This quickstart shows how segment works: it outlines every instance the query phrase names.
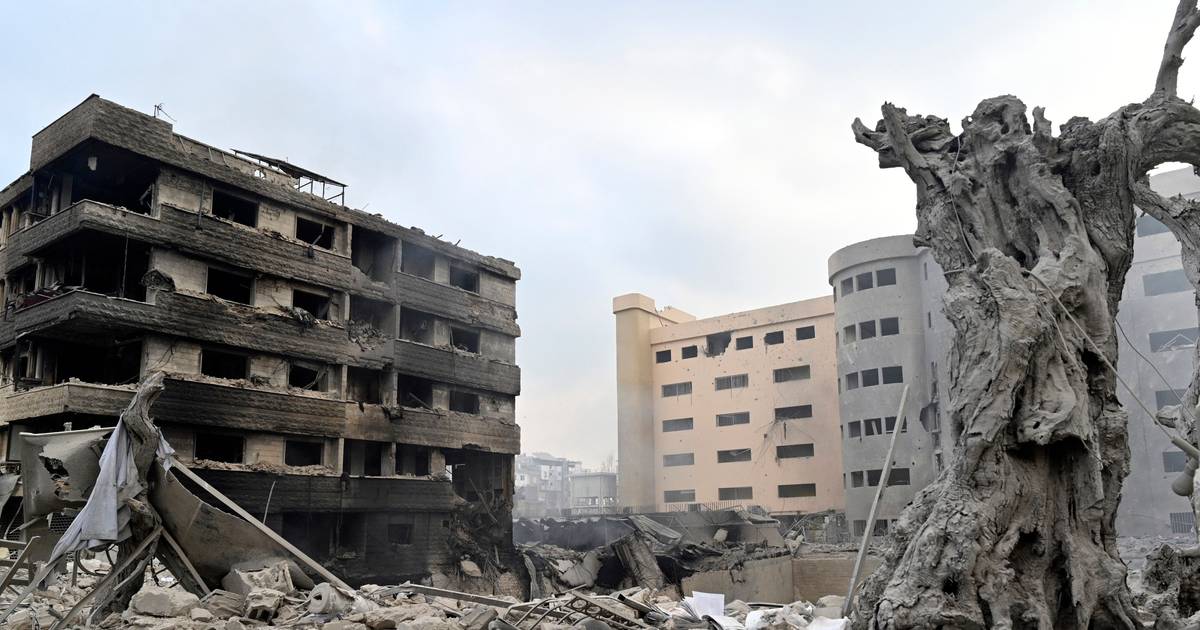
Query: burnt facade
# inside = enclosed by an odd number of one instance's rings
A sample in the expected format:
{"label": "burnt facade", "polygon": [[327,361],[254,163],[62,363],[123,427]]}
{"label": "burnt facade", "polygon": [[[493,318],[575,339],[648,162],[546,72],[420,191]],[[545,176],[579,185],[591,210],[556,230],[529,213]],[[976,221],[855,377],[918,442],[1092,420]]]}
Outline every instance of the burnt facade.
{"label": "burnt facade", "polygon": [[323,193],[342,185],[285,162],[227,152],[177,134],[167,122],[93,96],[33,136],[29,172],[0,192],[0,288],[5,306],[0,326],[0,455],[15,459],[17,434],[113,424],[141,377],[159,370],[168,374],[165,392],[151,411],[180,458],[252,513],[349,580],[393,582],[422,575],[463,555],[453,529],[484,514],[498,539],[510,541],[513,469],[520,438],[513,411],[521,377],[515,361],[515,285],[521,274],[512,262],[478,254],[332,201]]}

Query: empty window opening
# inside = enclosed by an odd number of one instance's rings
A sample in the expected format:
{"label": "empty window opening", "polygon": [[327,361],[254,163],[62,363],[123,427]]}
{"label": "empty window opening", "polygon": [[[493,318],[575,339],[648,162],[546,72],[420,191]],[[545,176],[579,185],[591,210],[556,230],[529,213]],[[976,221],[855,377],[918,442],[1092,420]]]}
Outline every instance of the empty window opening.
{"label": "empty window opening", "polygon": [[867,475],[867,485],[871,487],[875,487],[879,484],[881,477],[882,473],[882,469],[875,469],[866,471]]}
{"label": "empty window opening", "polygon": [[297,440],[286,440],[284,463],[290,466],[310,466],[323,464],[323,458],[324,444],[320,442]]}
{"label": "empty window opening", "polygon": [[896,272],[894,268],[888,268],[884,269],[876,270],[876,285],[880,287],[884,286],[895,285],[896,283]]}
{"label": "empty window opening", "polygon": [[910,470],[907,468],[892,468],[889,473],[888,486],[910,485]]}
{"label": "empty window opening", "polygon": [[804,326],[796,329],[796,340],[806,340],[815,338],[815,326]]}
{"label": "empty window opening", "polygon": [[879,371],[876,369],[870,369],[868,370],[864,370],[860,373],[861,385],[863,387],[869,387],[879,385]]}
{"label": "empty window opening", "polygon": [[785,368],[774,369],[774,382],[779,383],[800,380],[806,380],[810,378],[811,373],[810,366],[804,365]]}
{"label": "empty window opening", "polygon": [[[53,340],[40,340],[27,352],[23,352],[16,368],[15,377],[21,387],[63,383],[75,379],[86,382],[116,385],[136,382],[140,376],[141,366],[142,342],[138,338],[126,341],[107,342],[102,345],[90,345]],[[41,368],[40,378],[29,371],[40,362]]]}
{"label": "empty window opening", "polygon": [[736,349],[739,350],[749,349],[753,348],[753,336],[744,336],[737,338],[736,343]]}
{"label": "empty window opening", "polygon": [[246,379],[249,375],[249,363],[247,355],[206,348],[201,350],[201,373],[208,376],[229,379]]}
{"label": "empty window opening", "polygon": [[689,466],[694,464],[694,453],[681,453],[677,454],[667,454],[663,455],[663,466],[666,467]]}
{"label": "empty window opening", "polygon": [[876,327],[874,319],[859,323],[859,339],[862,340],[873,338],[876,336]]}
{"label": "empty window opening", "polygon": [[387,527],[388,543],[395,545],[408,545],[412,544],[412,535],[413,527],[411,524],[399,523],[390,523]]}
{"label": "empty window opening", "polygon": [[[154,162],[125,150],[89,141],[58,162],[65,172],[55,174],[48,180],[38,177],[38,195],[48,193],[49,208],[39,208],[54,213],[82,200],[91,200],[143,214],[150,214],[154,200],[154,187],[160,171]],[[43,186],[50,186],[47,192]]]}
{"label": "empty window opening", "polygon": [[296,238],[304,243],[328,250],[334,249],[335,233],[335,227],[319,222],[297,217],[295,229]]}
{"label": "empty window opening", "polygon": [[397,374],[397,391],[398,403],[404,407],[433,409],[433,381],[419,377],[403,374]]}
{"label": "empty window opening", "polygon": [[[142,280],[149,268],[150,246],[143,242],[119,236],[87,230],[62,239],[41,252],[41,280],[39,286],[52,288],[53,292],[79,287],[91,292],[141,301],[145,300],[146,290]],[[40,296],[36,294],[21,301],[23,305],[29,305]],[[14,296],[27,291],[19,290],[20,282],[13,284]],[[33,286],[29,286],[28,291],[33,292]]]}
{"label": "empty window opening", "polygon": [[480,278],[478,270],[451,264],[449,270],[449,280],[451,285],[473,293],[479,293],[479,288]]}
{"label": "empty window opening", "polygon": [[730,487],[728,488],[718,488],[718,500],[725,501],[753,500],[753,487]]}
{"label": "empty window opening", "polygon": [[806,443],[804,444],[782,445],[777,445],[776,450],[776,457],[781,459],[794,458],[802,458],[813,457],[815,452],[813,443]]}
{"label": "empty window opening", "polygon": [[401,307],[400,320],[400,339],[430,345],[435,345],[436,339],[436,323],[437,319],[434,315],[406,308]]}
{"label": "empty window opening", "polygon": [[364,513],[350,512],[343,512],[339,514],[340,524],[337,531],[336,555],[346,557],[356,557],[365,553],[366,527],[366,517]]}
{"label": "empty window opening", "polygon": [[710,334],[706,336],[706,356],[718,356],[723,354],[727,349],[732,337],[731,333],[726,332]]}
{"label": "empty window opening", "polygon": [[681,358],[684,359],[696,358],[698,354],[698,348],[694,345],[686,346],[681,349]]}
{"label": "empty window opening", "polygon": [[717,463],[726,463],[747,462],[751,461],[751,449],[747,448],[739,449],[717,450]]}
{"label": "empty window opening", "polygon": [[851,482],[851,487],[858,488],[864,486],[864,473],[861,471],[853,471],[850,476]]}
{"label": "empty window opening", "polygon": [[663,432],[687,431],[693,429],[693,418],[679,418],[679,419],[662,420],[662,428]]}
{"label": "empty window opening", "polygon": [[381,404],[381,392],[380,383],[382,371],[358,367],[349,367],[347,373],[348,399],[357,402],[371,404]]}
{"label": "empty window opening", "polygon": [[673,397],[686,395],[690,395],[692,392],[692,382],[682,382],[684,383],[665,384],[661,386],[662,397]]}
{"label": "empty window opening", "polygon": [[667,363],[671,361],[671,350],[660,350],[655,353],[655,363]]}
{"label": "empty window opening", "polygon": [[853,520],[853,535],[858,536],[862,536],[865,534],[866,524],[866,520]]}
{"label": "empty window opening", "polygon": [[1187,456],[1181,451],[1167,451],[1162,453],[1164,472],[1169,473],[1184,472],[1187,462]]}
{"label": "empty window opening", "polygon": [[716,425],[719,427],[746,424],[750,423],[750,416],[749,412],[736,412],[730,413],[717,414],[716,419]]}
{"label": "empty window opening", "polygon": [[1177,269],[1158,273],[1146,273],[1143,277],[1144,292],[1146,296],[1153,296],[1194,290],[1182,269]]}
{"label": "empty window opening", "polygon": [[386,450],[390,448],[388,444],[381,442],[369,441],[364,444],[364,451],[363,474],[366,476],[382,476],[383,472],[383,461]]}
{"label": "empty window opening", "polygon": [[774,345],[784,343],[784,335],[783,331],[774,331],[764,335],[764,343],[767,345]]}
{"label": "empty window opening", "polygon": [[293,307],[303,309],[318,319],[323,320],[331,320],[331,299],[328,295],[324,295],[296,289],[293,289],[292,302]]}
{"label": "empty window opening", "polygon": [[324,366],[313,364],[294,362],[289,365],[288,383],[289,387],[314,391],[326,391],[328,369]]}
{"label": "empty window opening", "polygon": [[1149,344],[1152,352],[1158,352],[1174,350],[1184,348],[1194,348],[1197,344],[1197,340],[1200,336],[1200,328],[1193,327],[1184,329],[1161,331],[1149,333]]}
{"label": "empty window opening", "polygon": [[479,395],[474,393],[455,390],[451,390],[449,397],[449,407],[451,411],[473,414],[479,414],[480,410],[480,399]]}
{"label": "empty window opening", "polygon": [[386,338],[392,338],[395,334],[394,306],[385,302],[355,295],[350,295],[350,303],[349,320],[367,325],[383,333]]}
{"label": "empty window opening", "polygon": [[253,292],[254,280],[249,275],[227,271],[209,266],[207,273],[206,292],[219,298],[238,303],[249,305],[253,305]]}
{"label": "empty window opening", "polygon": [[406,242],[402,243],[401,268],[402,272],[408,274],[432,280],[434,275],[435,255],[432,250]]}
{"label": "empty window opening", "polygon": [[245,439],[239,436],[226,434],[195,433],[194,459],[230,463],[243,463]]}
{"label": "empty window opening", "polygon": [[[896,417],[886,417],[884,420],[886,433],[890,434],[895,431]],[[907,420],[905,419],[901,426],[901,433],[907,433]]]}
{"label": "empty window opening", "polygon": [[890,336],[899,334],[899,319],[895,317],[891,317],[889,318],[883,318],[879,320],[880,336]]}
{"label": "empty window opening", "polygon": [[903,383],[903,370],[901,366],[892,366],[890,367],[885,367],[881,369],[882,375],[882,382],[885,384]]}
{"label": "empty window opening", "polygon": [[812,404],[800,405],[775,408],[775,419],[779,420],[798,419],[811,418],[813,414]]}
{"label": "empty window opening", "polygon": [[791,498],[816,497],[816,485],[812,483],[805,483],[803,484],[787,484],[778,486],[778,494],[779,498]]}
{"label": "empty window opening", "polygon": [[480,352],[480,331],[460,327],[450,326],[451,345],[455,348],[462,351],[475,354]]}
{"label": "empty window opening", "polygon": [[866,436],[881,435],[883,434],[882,423],[882,418],[870,418],[863,420],[864,430]]}
{"label": "empty window opening", "polygon": [[715,390],[724,390],[742,388],[748,387],[748,374],[739,374],[730,376],[718,377],[715,380]]}
{"label": "empty window opening", "polygon": [[842,332],[842,343],[849,343],[857,341],[857,327],[852,324],[845,327]]}
{"label": "empty window opening", "polygon": [[685,490],[668,490],[664,491],[664,502],[668,503],[691,502],[695,501],[695,493],[694,489],[687,489]]}
{"label": "empty window opening", "polygon": [[258,210],[258,203],[254,201],[219,190],[213,190],[212,211],[213,216],[252,227],[257,226]]}
{"label": "empty window opening", "polygon": [[857,389],[859,386],[859,376],[856,372],[845,375],[846,389],[849,390]]}
{"label": "empty window opening", "polygon": [[372,280],[380,282],[387,282],[394,267],[396,244],[396,239],[362,227],[354,226],[352,231],[351,258],[352,265]]}
{"label": "empty window opening", "polygon": [[856,275],[856,290],[861,291],[873,288],[873,274],[869,272]]}
{"label": "empty window opening", "polygon": [[861,436],[861,423],[858,421],[851,421],[847,423],[848,432],[848,436],[852,438],[856,438]]}
{"label": "empty window opening", "polygon": [[854,291],[854,281],[852,277],[850,278],[846,278],[841,281],[841,293],[842,297],[852,294]]}

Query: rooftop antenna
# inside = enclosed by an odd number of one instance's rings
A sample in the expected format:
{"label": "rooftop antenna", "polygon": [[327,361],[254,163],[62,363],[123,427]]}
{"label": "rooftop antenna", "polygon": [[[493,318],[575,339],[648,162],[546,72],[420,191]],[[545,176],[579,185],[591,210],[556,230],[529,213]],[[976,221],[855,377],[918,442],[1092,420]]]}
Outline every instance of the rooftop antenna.
{"label": "rooftop antenna", "polygon": [[178,121],[165,112],[163,103],[159,103],[154,106],[154,118],[159,119],[160,115],[174,122]]}

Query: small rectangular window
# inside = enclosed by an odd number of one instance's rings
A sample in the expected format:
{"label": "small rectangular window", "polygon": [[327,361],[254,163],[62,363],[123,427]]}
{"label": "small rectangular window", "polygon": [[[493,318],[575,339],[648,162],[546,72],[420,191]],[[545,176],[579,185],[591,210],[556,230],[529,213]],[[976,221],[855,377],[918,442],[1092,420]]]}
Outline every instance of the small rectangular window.
{"label": "small rectangular window", "polygon": [[291,466],[322,465],[324,445],[320,442],[297,440],[285,440],[285,464]]}
{"label": "small rectangular window", "polygon": [[1155,392],[1156,405],[1156,409],[1160,410],[1168,406],[1180,405],[1186,390],[1160,390]]}
{"label": "small rectangular window", "polygon": [[861,436],[861,425],[860,421],[851,421],[847,423],[849,437],[856,438]]}
{"label": "small rectangular window", "polygon": [[860,373],[861,383],[861,387],[869,387],[879,385],[879,373],[877,369],[870,369],[868,370],[864,370]]}
{"label": "small rectangular window", "polygon": [[474,393],[461,391],[451,390],[449,396],[449,407],[450,411],[472,414],[480,414],[480,399],[479,395]]}
{"label": "small rectangular window", "polygon": [[787,484],[778,486],[778,494],[779,498],[791,498],[816,497],[816,485],[812,483],[804,483],[802,484]]}
{"label": "small rectangular window", "polygon": [[1169,473],[1184,472],[1187,462],[1187,456],[1181,451],[1167,451],[1162,453],[1164,472]]}
{"label": "small rectangular window", "polygon": [[859,323],[859,339],[863,340],[875,337],[876,335],[876,325],[874,320],[870,320]]}
{"label": "small rectangular window", "polygon": [[718,500],[723,501],[748,500],[753,499],[753,487],[732,487],[730,488],[718,488]]}
{"label": "small rectangular window", "polygon": [[248,275],[227,271],[209,266],[207,273],[206,292],[222,299],[247,305],[253,305],[253,278]]}
{"label": "small rectangular window", "polygon": [[774,345],[784,343],[784,335],[783,331],[773,331],[764,335],[764,343],[767,345]]}
{"label": "small rectangular window", "polygon": [[865,436],[879,435],[883,434],[881,422],[881,418],[871,418],[863,420]]}
{"label": "small rectangular window", "polygon": [[296,221],[295,233],[297,240],[318,247],[329,250],[333,250],[335,231],[334,227],[323,223],[302,218],[297,216]]}
{"label": "small rectangular window", "polygon": [[808,404],[802,405],[775,408],[775,419],[779,420],[798,419],[811,418],[813,414],[812,405]]}
{"label": "small rectangular window", "polygon": [[695,493],[694,489],[687,489],[685,490],[670,490],[664,491],[664,503],[670,503],[691,502],[695,501]]}
{"label": "small rectangular window", "polygon": [[480,354],[480,331],[469,329],[456,326],[450,326],[451,346],[461,351],[474,354]]}
{"label": "small rectangular window", "polygon": [[896,272],[894,268],[888,268],[884,269],[876,270],[876,282],[877,286],[888,286],[896,284]]}
{"label": "small rectangular window", "polygon": [[856,290],[861,291],[873,288],[873,273],[867,272],[856,275]]}
{"label": "small rectangular window", "polygon": [[244,379],[248,378],[249,361],[246,355],[206,348],[201,350],[201,373],[208,376],[229,379]]}
{"label": "small rectangular window", "polygon": [[753,348],[753,336],[744,336],[736,339],[736,349],[739,350],[749,349]]}
{"label": "small rectangular window", "polygon": [[806,340],[815,338],[815,326],[804,326],[796,329],[796,340]]}
{"label": "small rectangular window", "polygon": [[880,335],[883,336],[899,335],[899,319],[895,317],[891,317],[889,318],[883,318],[879,320]]}
{"label": "small rectangular window", "polygon": [[853,520],[853,528],[854,536],[862,536],[865,534],[866,524],[866,520]]}
{"label": "small rectangular window", "polygon": [[717,450],[717,463],[728,463],[747,462],[751,461],[751,449],[747,448],[741,449]]}
{"label": "small rectangular window", "polygon": [[698,353],[698,348],[694,345],[689,345],[691,346],[686,346],[681,349],[681,359],[689,359],[697,357]]}
{"label": "small rectangular window", "polygon": [[853,278],[846,278],[841,281],[841,293],[842,297],[852,294],[854,290]]}
{"label": "small rectangular window", "polygon": [[785,368],[775,369],[773,373],[774,378],[774,382],[779,383],[798,380],[806,380],[810,378],[811,374],[810,366],[804,365]]}
{"label": "small rectangular window", "polygon": [[667,363],[671,361],[671,352],[668,348],[668,350],[660,350],[655,353],[655,359],[656,363]]}
{"label": "small rectangular window", "polygon": [[910,472],[908,468],[892,468],[889,472],[888,486],[893,486],[910,485]]}
{"label": "small rectangular window", "polygon": [[194,458],[198,460],[205,460],[228,463],[244,463],[244,438],[236,435],[205,433],[199,433],[195,433]]}
{"label": "small rectangular window", "polygon": [[706,336],[706,356],[718,356],[724,354],[731,341],[732,337],[731,333],[726,332],[710,334]]}
{"label": "small rectangular window", "polygon": [[844,327],[842,334],[842,343],[849,343],[857,341],[857,326],[853,324]]}
{"label": "small rectangular window", "polygon": [[1149,333],[1149,344],[1152,352],[1158,352],[1174,350],[1184,348],[1194,348],[1200,335],[1200,328],[1193,327],[1189,328],[1154,332]]}
{"label": "small rectangular window", "polygon": [[666,384],[661,386],[662,397],[673,397],[686,395],[690,395],[692,392],[692,382],[684,382],[682,383]]}
{"label": "small rectangular window", "polygon": [[857,372],[845,374],[846,389],[849,390],[857,389],[859,386],[859,376]]}
{"label": "small rectangular window", "polygon": [[323,366],[293,362],[289,366],[288,383],[289,387],[314,391],[324,391],[327,371]]}
{"label": "small rectangular window", "polygon": [[392,523],[387,526],[388,543],[396,545],[410,545],[412,541],[412,524]]}
{"label": "small rectangular window", "polygon": [[1144,292],[1146,296],[1153,296],[1194,290],[1182,269],[1175,269],[1169,271],[1154,273],[1150,273],[1143,275]]}
{"label": "small rectangular window", "polygon": [[693,418],[679,418],[679,419],[662,420],[662,432],[669,432],[693,430]]}
{"label": "small rectangular window", "polygon": [[1149,214],[1144,214],[1137,218],[1136,229],[1137,236],[1142,237],[1156,234],[1170,232],[1169,228],[1159,220]]}
{"label": "small rectangular window", "polygon": [[731,426],[743,424],[747,424],[751,421],[749,412],[736,412],[732,413],[716,414],[716,424],[718,427]]}
{"label": "small rectangular window", "polygon": [[904,380],[902,366],[891,366],[882,368],[882,382],[885,384],[891,384],[902,383]]}
{"label": "small rectangular window", "polygon": [[302,309],[310,314],[318,320],[330,320],[331,300],[329,296],[311,292],[294,289],[292,299],[292,307]]}
{"label": "small rectangular window", "polygon": [[218,190],[214,190],[212,201],[212,215],[217,217],[252,227],[257,226],[258,203],[254,201]]}
{"label": "small rectangular window", "polygon": [[[886,433],[891,434],[895,429],[896,417],[885,417],[884,420]],[[902,425],[901,429],[901,433],[907,433],[907,420],[905,420]]]}
{"label": "small rectangular window", "polygon": [[871,487],[875,487],[879,484],[882,474],[882,470],[880,469],[866,471],[867,475],[867,485]]}
{"label": "small rectangular window", "polygon": [[694,464],[694,453],[681,453],[677,454],[667,454],[663,455],[663,466],[666,467],[689,466]]}
{"label": "small rectangular window", "polygon": [[781,459],[796,458],[806,458],[815,456],[814,445],[809,442],[804,444],[782,445],[777,445],[776,450],[776,457]]}
{"label": "small rectangular window", "polygon": [[742,388],[748,387],[748,374],[740,374],[731,376],[717,377],[715,380],[715,389],[719,391],[722,390]]}
{"label": "small rectangular window", "polygon": [[858,488],[864,486],[864,473],[861,471],[852,471],[850,476],[851,482],[851,487]]}
{"label": "small rectangular window", "polygon": [[479,293],[479,285],[480,277],[479,270],[452,264],[449,267],[449,284],[472,293]]}

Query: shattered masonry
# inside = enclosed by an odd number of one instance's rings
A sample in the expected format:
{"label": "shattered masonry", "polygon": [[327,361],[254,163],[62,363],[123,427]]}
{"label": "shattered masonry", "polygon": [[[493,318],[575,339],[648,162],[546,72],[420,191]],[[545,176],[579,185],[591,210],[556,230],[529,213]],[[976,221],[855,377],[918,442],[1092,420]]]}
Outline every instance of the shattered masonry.
{"label": "shattered masonry", "polygon": [[[503,562],[510,547],[513,455],[520,451],[514,408],[521,375],[515,363],[517,267],[509,261],[481,255],[326,199],[344,185],[285,162],[259,156],[245,158],[175,134],[170,123],[92,96],[33,136],[29,171],[0,192],[0,287],[5,305],[0,327],[0,459],[17,460],[16,435],[113,425],[141,376],[160,370],[168,374],[167,388],[152,410],[178,454],[214,486],[350,582],[416,579],[474,552],[480,564]],[[484,545],[463,530],[486,529],[497,543]],[[0,514],[7,523],[19,502],[14,497]]]}

